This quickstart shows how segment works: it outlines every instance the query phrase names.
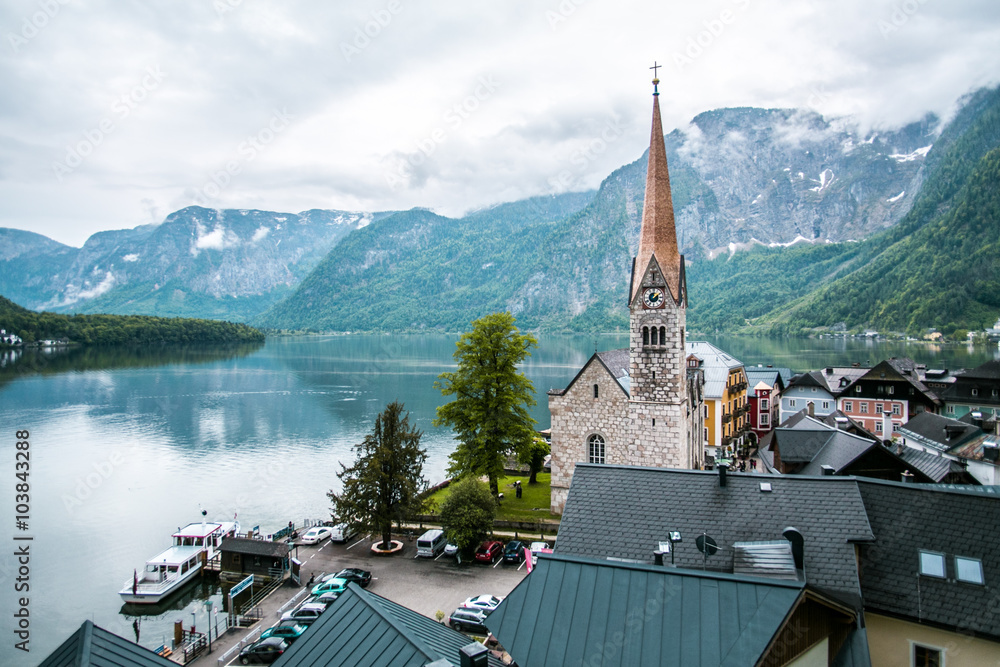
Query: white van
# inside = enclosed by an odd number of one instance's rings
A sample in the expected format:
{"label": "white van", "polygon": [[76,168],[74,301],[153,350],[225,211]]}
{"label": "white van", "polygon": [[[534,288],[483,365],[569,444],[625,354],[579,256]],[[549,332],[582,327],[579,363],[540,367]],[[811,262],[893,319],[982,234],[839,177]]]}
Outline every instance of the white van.
{"label": "white van", "polygon": [[437,529],[433,529],[426,532],[417,539],[417,555],[424,557],[435,557],[443,550],[446,544],[446,538],[443,530]]}

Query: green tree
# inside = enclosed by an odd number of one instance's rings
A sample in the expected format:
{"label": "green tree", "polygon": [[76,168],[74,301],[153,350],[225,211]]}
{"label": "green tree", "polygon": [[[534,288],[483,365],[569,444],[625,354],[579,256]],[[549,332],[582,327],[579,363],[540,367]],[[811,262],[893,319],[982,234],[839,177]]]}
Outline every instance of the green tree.
{"label": "green tree", "polygon": [[332,503],[331,512],[335,519],[359,527],[376,531],[382,538],[381,549],[390,549],[392,521],[400,522],[419,510],[419,494],[427,485],[422,476],[422,466],[426,459],[426,451],[419,446],[422,433],[409,425],[409,413],[403,414],[404,405],[396,401],[388,405],[376,418],[374,428],[355,449],[358,458],[350,468],[342,463],[338,476],[344,485],[340,494],[331,491],[327,494]]}
{"label": "green tree", "polygon": [[536,404],[532,382],[516,367],[530,354],[529,349],[538,343],[531,334],[521,334],[515,325],[515,318],[508,312],[490,314],[473,322],[472,331],[464,333],[457,343],[454,357],[458,363],[457,371],[442,373],[434,386],[446,396],[455,395],[454,400],[438,408],[434,426],[446,425],[453,429],[460,443],[451,455],[450,473],[460,476],[487,476],[493,497],[499,496],[498,479],[503,473],[506,456],[531,445],[535,436],[534,423],[527,409]]}
{"label": "green tree", "polygon": [[440,518],[449,541],[465,552],[475,546],[492,531],[493,523],[496,514],[497,506],[494,498],[485,484],[472,477],[466,477],[450,485],[448,495],[441,505]]}
{"label": "green tree", "polygon": [[541,471],[546,457],[548,456],[551,450],[549,443],[543,438],[535,436],[531,444],[521,449],[518,453],[518,463],[528,466],[530,471],[529,484],[537,484],[537,473]]}

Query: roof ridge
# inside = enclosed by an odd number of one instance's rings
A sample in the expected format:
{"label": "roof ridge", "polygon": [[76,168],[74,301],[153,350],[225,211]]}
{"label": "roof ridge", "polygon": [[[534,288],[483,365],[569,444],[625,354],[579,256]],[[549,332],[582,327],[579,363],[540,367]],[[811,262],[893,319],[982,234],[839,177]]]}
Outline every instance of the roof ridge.
{"label": "roof ridge", "polygon": [[389,612],[389,607],[376,602],[367,596],[377,597],[381,600],[395,606],[402,606],[394,602],[376,594],[364,590],[354,582],[350,582],[345,590],[354,593],[360,601],[393,627],[406,641],[410,643],[429,661],[434,661],[439,658],[434,657],[426,645],[407,627],[400,627],[406,624],[400,619]]}
{"label": "roof ridge", "polygon": [[805,588],[806,582],[802,580],[776,579],[768,577],[706,570],[661,566],[650,563],[644,563],[621,560],[603,559],[586,556],[555,553],[546,553],[539,556],[539,564],[544,560],[576,563],[585,565],[606,566],[639,571],[649,572],[666,575],[687,576],[699,578],[726,581],[747,582],[757,584],[774,585],[785,588]]}

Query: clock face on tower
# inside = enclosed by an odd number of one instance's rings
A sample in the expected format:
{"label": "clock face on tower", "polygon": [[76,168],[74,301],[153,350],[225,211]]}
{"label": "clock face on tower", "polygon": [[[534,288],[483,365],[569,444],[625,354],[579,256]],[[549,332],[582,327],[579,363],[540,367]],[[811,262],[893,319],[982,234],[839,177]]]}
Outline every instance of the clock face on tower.
{"label": "clock face on tower", "polygon": [[664,303],[664,293],[662,289],[658,288],[647,288],[643,293],[643,303],[648,308],[661,308]]}

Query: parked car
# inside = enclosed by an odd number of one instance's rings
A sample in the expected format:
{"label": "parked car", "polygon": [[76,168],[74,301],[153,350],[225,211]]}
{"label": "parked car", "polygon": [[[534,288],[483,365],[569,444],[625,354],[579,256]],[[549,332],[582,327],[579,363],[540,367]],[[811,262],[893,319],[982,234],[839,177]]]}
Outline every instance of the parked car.
{"label": "parked car", "polygon": [[348,581],[338,577],[336,577],[325,582],[322,582],[314,586],[311,591],[311,595],[316,596],[326,593],[332,593],[341,594],[346,588]]}
{"label": "parked car", "polygon": [[340,578],[350,582],[356,583],[363,588],[367,588],[373,578],[371,572],[357,568],[346,568],[335,574],[335,578]]}
{"label": "parked car", "polygon": [[331,532],[331,539],[332,541],[341,543],[349,541],[358,535],[358,531],[352,528],[347,524],[339,524],[332,527]]}
{"label": "parked car", "polygon": [[264,631],[261,635],[261,639],[266,639],[272,637],[281,637],[290,643],[295,641],[299,637],[306,631],[307,626],[299,624],[283,625],[280,623]]}
{"label": "parked car", "polygon": [[517,540],[511,540],[505,545],[503,557],[505,562],[519,564],[524,561],[525,557],[524,551],[528,547],[527,543]]}
{"label": "parked car", "polygon": [[326,604],[315,602],[307,602],[296,609],[282,614],[282,621],[288,620],[307,627],[317,620],[326,608]]}
{"label": "parked car", "polygon": [[494,541],[484,541],[475,552],[475,560],[482,562],[495,563],[503,554],[503,546],[501,542],[493,540]]}
{"label": "parked car", "polygon": [[541,541],[537,541],[530,544],[530,550],[532,557],[532,566],[537,562],[538,554],[542,552],[551,553],[551,547],[547,542]]}
{"label": "parked car", "polygon": [[489,631],[485,626],[485,620],[488,614],[484,610],[471,608],[460,607],[453,612],[449,618],[449,625],[454,629],[460,631],[467,631],[479,634],[485,634]]}
{"label": "parked car", "polygon": [[318,543],[324,540],[331,538],[332,534],[332,528],[325,526],[315,526],[306,531],[299,540],[301,544],[305,544],[309,545]]}
{"label": "parked car", "polygon": [[339,598],[340,593],[332,592],[328,592],[317,595],[312,595],[307,598],[303,604],[318,604],[326,608],[330,606],[335,600]]}
{"label": "parked car", "polygon": [[242,665],[255,664],[271,664],[276,660],[288,649],[289,645],[287,641],[280,637],[270,637],[265,639],[261,639],[256,642],[245,647],[239,654],[239,661]]}
{"label": "parked car", "polygon": [[504,597],[498,597],[487,594],[468,598],[461,606],[465,608],[471,608],[478,609],[489,612],[493,611],[502,601]]}
{"label": "parked car", "polygon": [[445,547],[443,551],[445,556],[452,557],[457,557],[459,550],[456,544],[446,543]]}

